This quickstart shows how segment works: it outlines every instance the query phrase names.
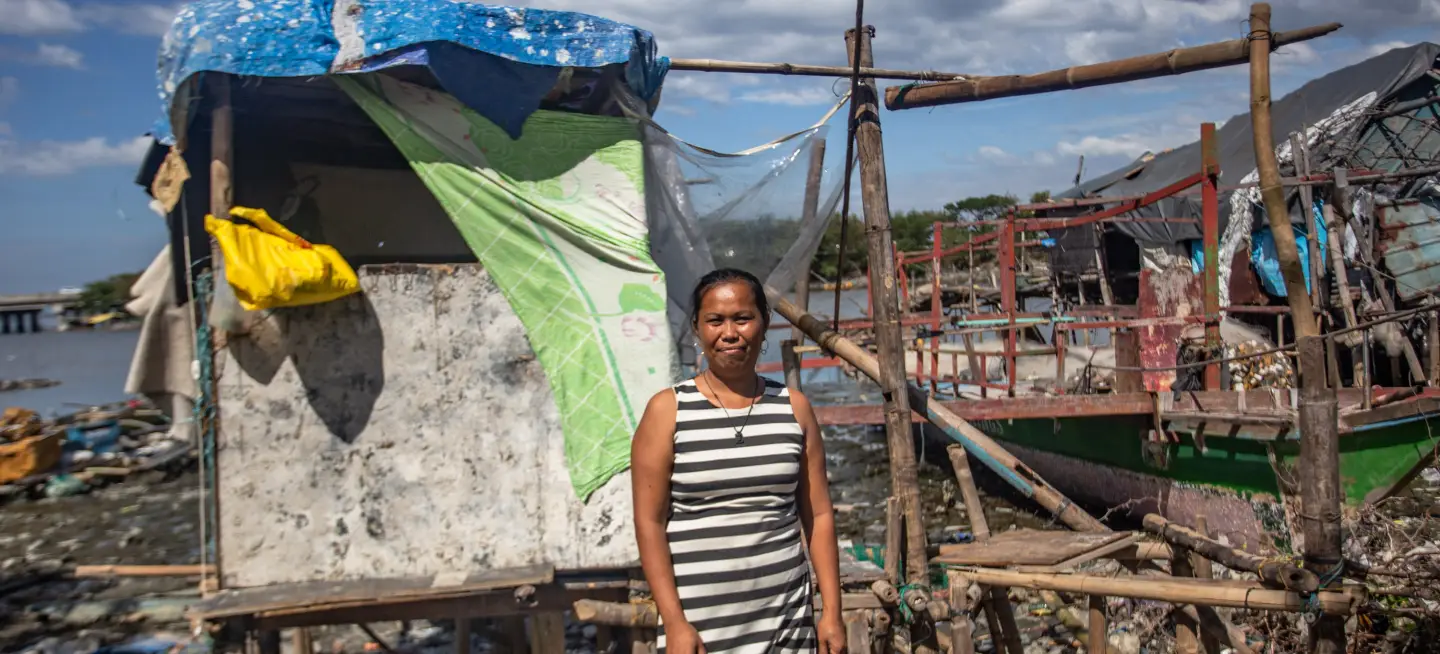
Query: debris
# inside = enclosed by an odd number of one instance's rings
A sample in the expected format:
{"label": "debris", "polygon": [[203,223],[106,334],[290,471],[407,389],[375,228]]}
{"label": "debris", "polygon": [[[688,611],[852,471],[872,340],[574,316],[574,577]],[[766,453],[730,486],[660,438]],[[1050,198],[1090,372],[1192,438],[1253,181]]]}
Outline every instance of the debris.
{"label": "debris", "polygon": [[0,392],[28,390],[39,389],[57,386],[61,384],[58,380],[34,378],[30,379],[0,380]]}

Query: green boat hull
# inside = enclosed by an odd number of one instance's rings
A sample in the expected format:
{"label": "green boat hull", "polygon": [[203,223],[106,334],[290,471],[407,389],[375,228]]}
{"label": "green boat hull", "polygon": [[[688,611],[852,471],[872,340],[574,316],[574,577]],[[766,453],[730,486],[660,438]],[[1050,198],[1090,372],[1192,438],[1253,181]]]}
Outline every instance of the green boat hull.
{"label": "green boat hull", "polygon": [[[1198,445],[1194,433],[1181,424],[1167,424],[1167,437],[1160,442],[1152,441],[1152,416],[1123,416],[976,420],[972,424],[999,441],[1061,492],[1098,510],[1117,510],[1137,517],[1153,511],[1190,525],[1203,514],[1213,530],[1235,542],[1290,540],[1283,483],[1295,483],[1301,443],[1290,434],[1274,440],[1261,440],[1248,433],[1226,437],[1204,436]],[[1438,434],[1434,436],[1424,414],[1355,427],[1340,437],[1340,472],[1345,505],[1356,508],[1386,496],[1435,459]]]}

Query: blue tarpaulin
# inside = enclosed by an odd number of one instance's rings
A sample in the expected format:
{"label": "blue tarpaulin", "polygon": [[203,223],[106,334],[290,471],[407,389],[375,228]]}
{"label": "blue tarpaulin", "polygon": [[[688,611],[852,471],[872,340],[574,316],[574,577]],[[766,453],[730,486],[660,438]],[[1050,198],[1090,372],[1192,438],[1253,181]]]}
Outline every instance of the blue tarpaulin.
{"label": "blue tarpaulin", "polygon": [[668,68],[668,60],[658,56],[653,34],[639,28],[581,13],[496,6],[456,0],[193,0],[182,7],[161,45],[157,75],[161,112],[152,134],[163,144],[175,142],[170,109],[182,82],[198,72],[211,71],[257,77],[305,77],[368,71],[399,65],[429,66],[445,89],[517,138],[520,126],[554,84],[562,67],[592,68],[625,63],[625,81],[638,96],[649,101],[659,89]]}
{"label": "blue tarpaulin", "polygon": [[[1275,248],[1273,236],[1269,226],[1251,233],[1251,261],[1265,291],[1279,297],[1286,297],[1287,293]],[[1305,276],[1308,292],[1310,281],[1308,234],[1292,225],[1301,264]],[[1312,223],[1317,232],[1318,241],[1323,253],[1327,246],[1328,235],[1324,222],[1322,210],[1323,202],[1316,199]],[[1204,253],[1202,240],[1189,240],[1193,273],[1200,274],[1204,269]],[[1322,267],[1321,275],[1326,275],[1326,269]]]}
{"label": "blue tarpaulin", "polygon": [[[1270,229],[1266,227],[1252,234],[1251,257],[1253,266],[1266,292],[1279,297],[1287,297],[1287,292],[1275,248],[1273,235]],[[1307,292],[1310,288],[1310,272],[1309,245],[1306,232],[1291,225],[1293,231],[1302,269],[1305,275]],[[1317,231],[1318,243],[1323,253],[1327,245],[1328,235],[1324,225],[1319,201],[1311,210],[1313,214],[1312,225]],[[1323,265],[1320,274],[1324,276],[1325,272]]]}

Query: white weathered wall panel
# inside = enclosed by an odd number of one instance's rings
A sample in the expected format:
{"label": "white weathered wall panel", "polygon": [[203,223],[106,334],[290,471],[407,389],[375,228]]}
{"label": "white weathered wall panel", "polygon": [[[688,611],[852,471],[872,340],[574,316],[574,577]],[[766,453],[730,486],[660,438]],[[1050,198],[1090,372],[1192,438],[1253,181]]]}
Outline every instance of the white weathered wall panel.
{"label": "white weathered wall panel", "polygon": [[620,567],[637,561],[631,517],[629,474],[621,473],[583,505],[574,494],[566,471],[559,417],[544,375],[517,317],[481,267],[465,266],[393,266],[361,270],[363,293],[323,305],[279,310],[252,334],[229,344],[220,373],[221,445],[218,454],[220,501],[220,559],[226,585],[241,587],[287,582],[426,575],[549,563],[561,568]]}

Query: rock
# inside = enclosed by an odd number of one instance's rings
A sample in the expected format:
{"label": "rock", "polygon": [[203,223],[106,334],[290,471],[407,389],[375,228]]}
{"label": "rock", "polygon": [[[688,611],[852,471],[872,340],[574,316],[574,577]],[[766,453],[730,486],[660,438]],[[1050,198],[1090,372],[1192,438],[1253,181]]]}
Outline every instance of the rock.
{"label": "rock", "polygon": [[1427,468],[1422,470],[1421,475],[1424,481],[1433,484],[1440,484],[1440,468]]}
{"label": "rock", "polygon": [[1140,654],[1141,648],[1141,644],[1138,636],[1132,633],[1124,632],[1112,633],[1109,637],[1108,642],[1110,650],[1116,654]]}

